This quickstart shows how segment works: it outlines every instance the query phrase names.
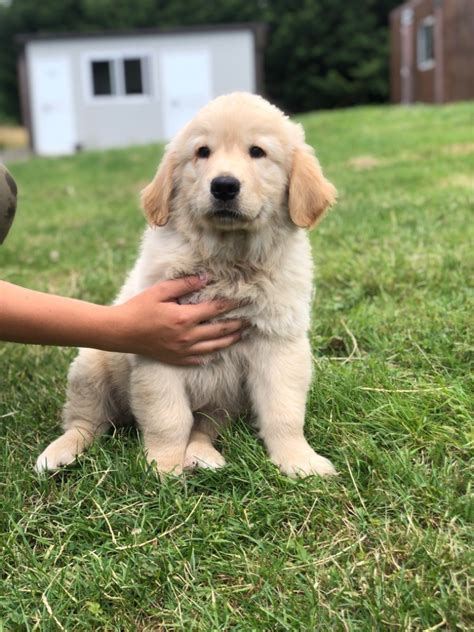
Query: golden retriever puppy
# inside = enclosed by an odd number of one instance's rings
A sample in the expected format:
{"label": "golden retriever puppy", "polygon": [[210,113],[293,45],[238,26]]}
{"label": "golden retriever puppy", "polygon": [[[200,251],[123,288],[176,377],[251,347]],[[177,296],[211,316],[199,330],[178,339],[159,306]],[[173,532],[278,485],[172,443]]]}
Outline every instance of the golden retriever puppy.
{"label": "golden retriever puppy", "polygon": [[324,176],[311,148],[305,144],[303,128],[261,97],[245,93],[235,93],[214,99],[171,140],[153,181],[142,191],[142,202],[150,227],[146,230],[138,259],[116,301],[123,302],[156,282],[206,271],[212,281],[201,291],[188,297],[188,302],[198,302],[218,297],[238,299],[240,307],[228,317],[246,319],[251,324],[238,344],[209,356],[199,367],[173,367],[142,357],[83,349],[71,366],[64,416],[64,434],[46,448],[37,461],[37,470],[52,469],[71,462],[99,435],[113,426],[135,418],[142,433],[147,458],[159,471],[180,473],[183,468],[198,466],[217,468],[226,463],[213,444],[223,423],[244,410],[253,410],[259,433],[273,463],[289,476],[328,475],[336,473],[331,463],[312,449],[303,434],[306,398],[310,383],[312,362],[308,337],[312,288],[312,258],[307,232],[335,200],[335,188]]}

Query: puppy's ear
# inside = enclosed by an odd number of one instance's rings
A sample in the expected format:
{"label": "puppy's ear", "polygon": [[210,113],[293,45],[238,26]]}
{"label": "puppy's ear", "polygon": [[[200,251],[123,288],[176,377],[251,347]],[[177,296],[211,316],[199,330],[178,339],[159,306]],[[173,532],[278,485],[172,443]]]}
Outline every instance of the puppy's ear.
{"label": "puppy's ear", "polygon": [[322,216],[325,210],[336,201],[336,188],[324,177],[319,163],[315,156],[311,147],[307,145],[303,145],[295,150],[289,184],[289,213],[293,223],[300,227],[307,228],[312,228]]}
{"label": "puppy's ear", "polygon": [[150,225],[159,226],[164,226],[167,222],[169,217],[171,200],[174,186],[173,176],[174,174],[175,160],[173,152],[167,151],[164,156],[159,166],[155,176],[151,183],[145,187],[141,193],[141,201],[143,209]]}

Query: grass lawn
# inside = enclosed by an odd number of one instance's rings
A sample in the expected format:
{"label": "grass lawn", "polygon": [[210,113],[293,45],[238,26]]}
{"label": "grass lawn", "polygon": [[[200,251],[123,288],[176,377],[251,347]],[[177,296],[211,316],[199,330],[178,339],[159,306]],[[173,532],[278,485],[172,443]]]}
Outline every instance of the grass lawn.
{"label": "grass lawn", "polygon": [[[473,253],[474,105],[460,104],[445,107],[361,108],[300,117],[329,177],[340,189],[339,203],[312,235],[317,266],[312,338],[315,374],[307,411],[306,432],[313,447],[333,461],[341,474],[336,480],[290,480],[279,475],[243,419],[221,439],[228,466],[219,472],[201,471],[161,482],[145,465],[136,431],[125,431],[100,439],[76,466],[40,479],[32,469],[36,456],[57,433],[68,367],[75,350],[0,345],[1,503],[0,548],[0,630],[228,631],[343,630],[469,630],[473,624],[468,592],[471,507],[468,474],[472,428],[472,304]],[[144,221],[138,211],[137,192],[152,176],[162,148],[154,146],[56,159],[34,159],[11,167],[21,190],[18,218],[0,254],[1,278],[30,287],[101,302],[110,302],[134,258]]]}

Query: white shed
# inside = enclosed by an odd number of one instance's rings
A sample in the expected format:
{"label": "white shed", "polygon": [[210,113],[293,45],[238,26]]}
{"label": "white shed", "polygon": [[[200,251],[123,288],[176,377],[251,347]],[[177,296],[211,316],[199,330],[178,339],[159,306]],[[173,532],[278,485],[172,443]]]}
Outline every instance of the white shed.
{"label": "white shed", "polygon": [[83,149],[102,149],[167,140],[206,103],[216,96],[234,91],[262,92],[263,52],[266,28],[263,24],[246,23],[161,30],[147,30],[120,32],[24,35],[17,38],[21,44],[19,63],[20,91],[24,123],[29,128],[32,150],[39,155],[67,155]]}

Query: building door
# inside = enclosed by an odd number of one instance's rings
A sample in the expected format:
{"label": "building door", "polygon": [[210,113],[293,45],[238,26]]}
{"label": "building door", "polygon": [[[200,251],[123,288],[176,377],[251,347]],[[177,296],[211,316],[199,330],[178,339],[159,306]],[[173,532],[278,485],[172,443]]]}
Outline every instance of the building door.
{"label": "building door", "polygon": [[168,139],[172,138],[180,128],[192,118],[202,106],[206,104],[212,97],[211,74],[211,58],[208,50],[196,50],[192,51],[166,52],[161,56],[161,65],[163,100],[164,135]]}
{"label": "building door", "polygon": [[31,70],[32,83],[31,89],[32,116],[34,148],[39,155],[61,155],[74,153],[77,140],[74,117],[73,89],[70,62],[67,57],[41,57],[32,59]]}

